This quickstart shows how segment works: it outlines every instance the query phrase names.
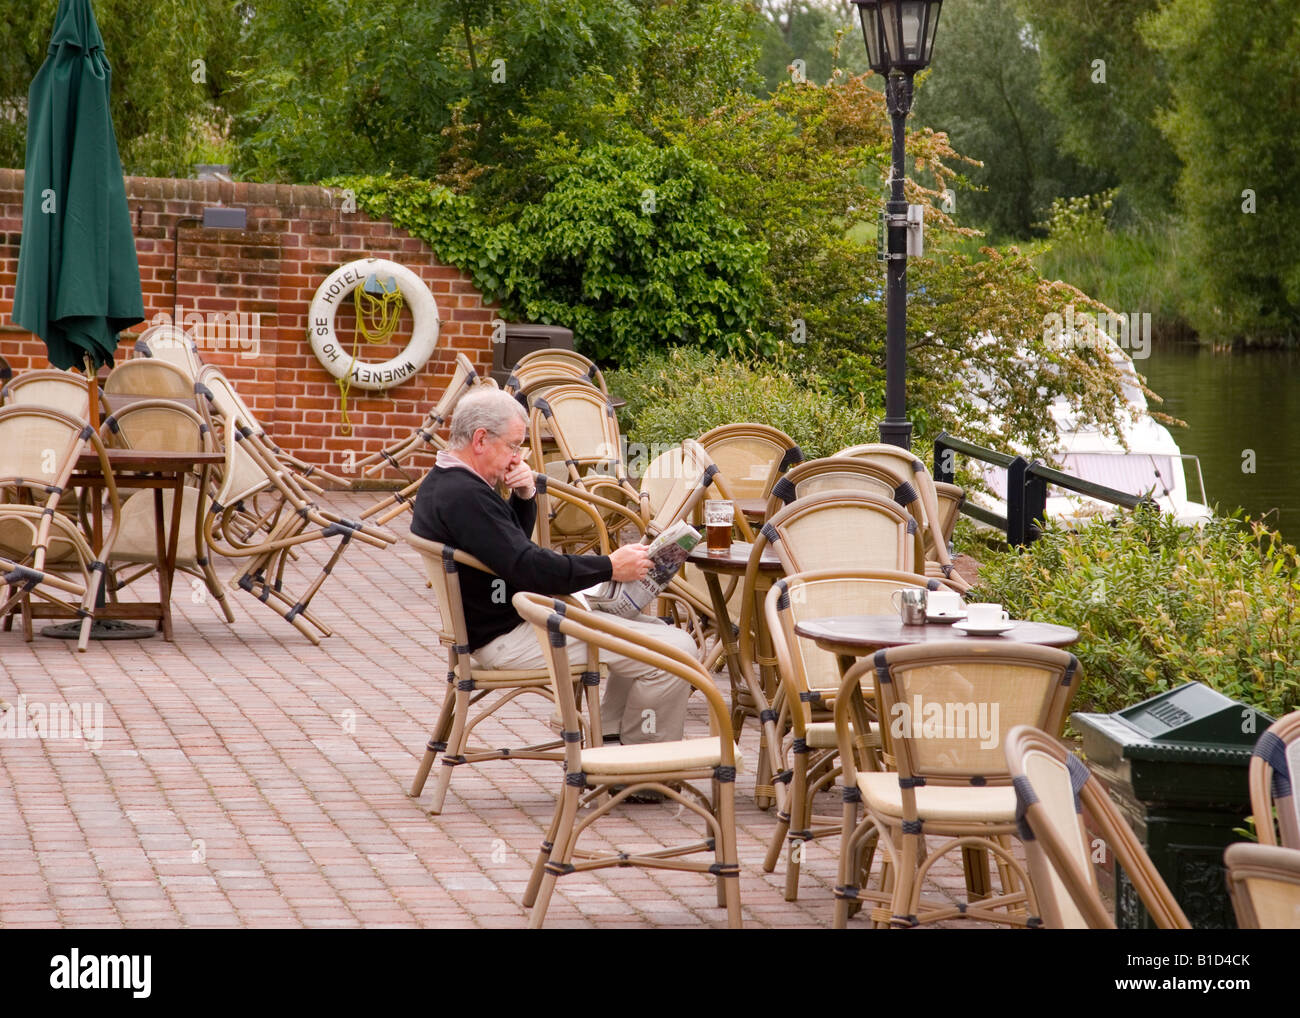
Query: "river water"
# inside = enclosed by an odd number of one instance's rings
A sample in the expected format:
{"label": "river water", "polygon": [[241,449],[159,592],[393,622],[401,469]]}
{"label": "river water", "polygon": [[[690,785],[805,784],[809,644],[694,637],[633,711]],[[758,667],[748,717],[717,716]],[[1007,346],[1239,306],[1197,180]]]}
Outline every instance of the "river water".
{"label": "river water", "polygon": [[[1163,405],[1152,402],[1152,407],[1187,422],[1188,428],[1170,428],[1183,453],[1199,455],[1209,503],[1225,511],[1240,506],[1256,517],[1263,515],[1293,544],[1300,544],[1300,351],[1265,350],[1216,354],[1193,345],[1153,347],[1150,358],[1134,362],[1139,373],[1145,376],[1149,387],[1165,399]],[[1190,496],[1198,499],[1192,463],[1186,464]]]}

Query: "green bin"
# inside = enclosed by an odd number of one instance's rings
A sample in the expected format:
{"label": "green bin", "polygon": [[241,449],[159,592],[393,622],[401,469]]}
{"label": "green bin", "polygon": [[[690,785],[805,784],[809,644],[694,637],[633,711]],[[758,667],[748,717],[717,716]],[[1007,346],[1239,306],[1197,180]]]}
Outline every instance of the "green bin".
{"label": "green bin", "polygon": [[[1071,721],[1081,736],[1086,760],[1124,814],[1194,927],[1216,929],[1235,928],[1236,924],[1226,887],[1222,855],[1251,811],[1248,789],[1248,768],[1254,743],[1273,721],[1266,714],[1231,699],[1201,683],[1190,682],[1113,714],[1072,714]],[[1114,893],[1117,927],[1153,929],[1152,920],[1110,853],[1098,862],[1100,883]]]}

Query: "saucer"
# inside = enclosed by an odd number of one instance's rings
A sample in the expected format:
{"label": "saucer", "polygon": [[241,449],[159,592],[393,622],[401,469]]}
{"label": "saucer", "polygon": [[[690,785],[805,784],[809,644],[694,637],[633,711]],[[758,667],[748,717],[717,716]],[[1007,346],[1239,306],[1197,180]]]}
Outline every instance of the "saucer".
{"label": "saucer", "polygon": [[926,621],[931,624],[949,625],[960,621],[964,621],[967,617],[967,613],[963,611],[959,613],[945,613],[927,612]]}
{"label": "saucer", "polygon": [[1014,621],[998,621],[993,623],[984,624],[977,626],[969,622],[958,622],[953,625],[954,629],[971,636],[995,636],[1000,635],[1015,627],[1018,623]]}

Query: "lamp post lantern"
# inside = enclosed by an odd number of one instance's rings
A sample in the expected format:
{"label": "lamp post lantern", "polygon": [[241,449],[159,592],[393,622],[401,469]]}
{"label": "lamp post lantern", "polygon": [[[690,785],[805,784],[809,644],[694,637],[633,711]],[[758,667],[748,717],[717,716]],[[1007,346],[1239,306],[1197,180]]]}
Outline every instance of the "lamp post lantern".
{"label": "lamp post lantern", "polygon": [[906,260],[908,255],[909,223],[916,230],[915,249],[919,252],[920,218],[910,215],[904,192],[905,166],[905,123],[912,104],[914,74],[929,65],[942,0],[851,0],[858,8],[871,70],[884,77],[886,102],[892,125],[891,193],[883,214],[888,236],[881,257],[887,261],[886,304],[887,324],[886,347],[886,416],[879,426],[881,441],[910,449],[912,426],[906,415]]}

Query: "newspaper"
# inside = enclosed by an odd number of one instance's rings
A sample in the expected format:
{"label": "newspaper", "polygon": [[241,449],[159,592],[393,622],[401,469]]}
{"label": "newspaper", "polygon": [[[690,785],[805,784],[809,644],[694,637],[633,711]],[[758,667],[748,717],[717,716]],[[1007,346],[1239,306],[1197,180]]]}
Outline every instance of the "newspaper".
{"label": "newspaper", "polygon": [[578,593],[575,597],[591,609],[605,612],[627,619],[636,618],[656,599],[687,559],[690,552],[702,539],[701,534],[688,523],[680,521],[667,529],[652,541],[648,548],[652,564],[649,573],[641,580],[620,582],[608,581]]}

